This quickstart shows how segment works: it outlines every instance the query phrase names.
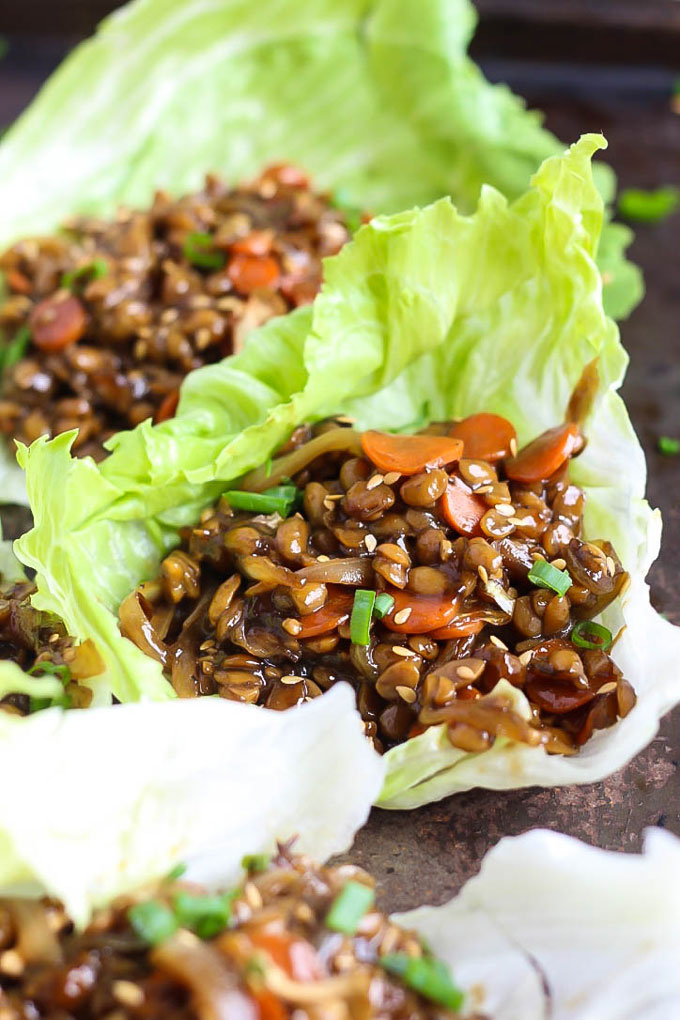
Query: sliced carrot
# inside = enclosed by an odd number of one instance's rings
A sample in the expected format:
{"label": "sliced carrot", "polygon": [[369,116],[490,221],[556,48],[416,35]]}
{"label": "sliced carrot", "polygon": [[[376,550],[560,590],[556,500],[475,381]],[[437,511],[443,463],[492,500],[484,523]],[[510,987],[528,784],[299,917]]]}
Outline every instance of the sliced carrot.
{"label": "sliced carrot", "polygon": [[298,167],[292,164],[281,163],[271,165],[265,169],[261,176],[261,180],[269,179],[286,186],[305,188],[309,186],[310,180],[308,175]]}
{"label": "sliced carrot", "polygon": [[440,512],[449,525],[461,534],[470,537],[481,534],[480,521],[489,508],[486,503],[469,488],[463,480],[456,476],[452,476],[446,491],[441,497],[439,503]]}
{"label": "sliced carrot", "polygon": [[157,410],[154,417],[154,422],[157,424],[169,419],[173,418],[176,412],[179,400],[179,390],[176,389],[169,392],[162,401]]}
{"label": "sliced carrot", "polygon": [[272,992],[266,988],[262,987],[250,992],[255,1003],[258,1020],[286,1020],[289,1016],[288,1010],[284,1006],[280,999]]}
{"label": "sliced carrot", "polygon": [[322,975],[322,971],[317,953],[313,946],[303,938],[296,937],[286,932],[264,928],[247,931],[248,938],[256,949],[266,952],[274,963],[296,981],[304,982],[318,980]]}
{"label": "sliced carrot", "polygon": [[484,621],[480,620],[470,620],[458,623],[454,620],[451,624],[431,632],[429,636],[437,640],[448,640],[477,634],[483,629]]}
{"label": "sliced carrot", "polygon": [[336,588],[332,589],[329,585],[329,596],[327,602],[321,608],[306,616],[301,617],[299,621],[302,628],[296,635],[301,638],[314,637],[331,632],[338,626],[349,619],[354,601],[354,596],[353,592]]}
{"label": "sliced carrot", "polygon": [[236,290],[244,294],[249,294],[254,290],[273,286],[279,278],[280,268],[276,259],[270,255],[259,256],[237,253],[231,258],[227,269],[227,273]]}
{"label": "sliced carrot", "polygon": [[254,230],[243,237],[235,241],[231,246],[231,252],[255,256],[264,256],[270,253],[272,248],[273,232],[269,230]]}
{"label": "sliced carrot", "polygon": [[[391,587],[387,590],[395,601],[390,613],[385,616],[382,621],[391,631],[409,634],[423,634],[446,625],[459,613],[460,605],[457,596],[420,596]],[[404,623],[395,623],[394,616],[407,609],[411,611]]]}
{"label": "sliced carrot", "polygon": [[396,435],[370,430],[362,434],[361,443],[365,454],[382,472],[397,472],[403,475],[413,475],[427,468],[438,468],[455,462],[459,459],[463,449],[463,442],[453,437],[429,435]]}
{"label": "sliced carrot", "polygon": [[465,458],[481,460],[494,463],[511,455],[513,442],[516,438],[516,432],[511,422],[496,414],[483,412],[470,416],[455,424],[449,434],[463,441]]}
{"label": "sliced carrot", "polygon": [[14,269],[7,272],[6,278],[10,289],[15,293],[26,295],[30,293],[31,289],[31,284],[29,279],[22,273],[18,270]]}
{"label": "sliced carrot", "polygon": [[578,426],[572,422],[547,430],[526,446],[515,457],[505,460],[506,474],[510,479],[525,483],[531,483],[548,479],[552,475],[582,446],[582,438]]}
{"label": "sliced carrot", "polygon": [[39,302],[33,309],[29,319],[33,342],[41,350],[51,354],[60,351],[81,339],[86,330],[87,316],[85,309],[77,297],[71,295],[63,297],[54,295]]}

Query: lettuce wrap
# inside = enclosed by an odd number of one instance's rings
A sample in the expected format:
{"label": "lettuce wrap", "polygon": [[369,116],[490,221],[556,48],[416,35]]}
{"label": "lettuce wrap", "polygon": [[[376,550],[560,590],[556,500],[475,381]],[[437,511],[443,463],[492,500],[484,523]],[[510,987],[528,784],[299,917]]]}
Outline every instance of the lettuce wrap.
{"label": "lettuce wrap", "polygon": [[468,992],[467,1004],[499,1020],[664,1020],[680,1014],[680,982],[676,962],[680,944],[680,899],[675,878],[680,861],[680,839],[659,829],[647,830],[642,855],[603,851],[561,834],[539,829],[504,839],[485,856],[480,873],[467,882],[459,894],[445,906],[421,908],[395,916],[396,922],[415,929],[452,969],[459,984]]}
{"label": "lettuce wrap", "polygon": [[[214,4],[199,0],[135,0],[108,17],[94,37],[76,48],[0,143],[0,246],[29,233],[46,234],[73,213],[112,214],[119,203],[146,207],[156,187],[164,187],[176,194],[198,187],[206,170],[217,170],[234,182],[256,174],[264,165],[281,160],[297,162],[346,206],[389,214],[448,195],[464,213],[473,210],[483,184],[491,184],[511,200],[522,194],[543,159],[560,152],[561,144],[506,86],[490,84],[466,54],[477,16],[468,0],[430,0],[414,5],[404,0],[290,0],[254,5],[237,0]],[[623,318],[642,297],[641,273],[623,257],[633,235],[623,224],[606,224],[598,255],[608,312]],[[25,502],[24,480],[14,465],[14,451],[2,447],[3,500]],[[598,187],[607,204],[612,201],[616,182],[610,168],[601,164],[595,169]]]}
{"label": "lettuce wrap", "polygon": [[[93,639],[108,669],[91,683],[95,702],[172,699],[175,695],[157,663],[119,635],[118,605],[140,581],[154,576],[164,553],[178,542],[178,527],[195,522],[201,510],[215,501],[229,481],[262,464],[299,422],[341,411],[356,416],[358,427],[402,428],[414,422],[463,416],[481,409],[502,413],[516,424],[520,444],[562,419],[571,392],[587,364],[598,358],[598,390],[584,427],[589,446],[573,465],[573,480],[587,492],[586,535],[607,535],[633,580],[624,601],[607,609],[603,621],[618,638],[614,657],[639,695],[634,711],[610,730],[598,732],[576,757],[560,757],[499,738],[491,750],[473,755],[451,747],[442,725],[387,752],[387,777],[378,803],[386,807],[412,807],[476,786],[495,788],[592,782],[618,769],[652,739],[661,716],[680,699],[677,669],[680,632],[652,611],[644,578],[659,549],[660,515],[644,501],[646,463],[618,392],[627,361],[615,325],[602,308],[600,276],[594,258],[603,219],[603,204],[592,178],[591,156],[605,144],[601,136],[585,136],[563,156],[545,161],[527,193],[511,204],[494,188],[484,187],[476,213],[463,217],[446,198],[424,209],[376,219],[325,266],[325,284],[313,307],[269,323],[252,338],[241,355],[193,373],[186,380],[176,418],[153,428],[147,423],[114,439],[112,456],[101,464],[70,458],[68,434],[21,450],[36,527],[15,544],[21,560],[37,570],[36,607],[59,613],[74,636]],[[522,693],[509,691],[520,714],[530,711]]]}

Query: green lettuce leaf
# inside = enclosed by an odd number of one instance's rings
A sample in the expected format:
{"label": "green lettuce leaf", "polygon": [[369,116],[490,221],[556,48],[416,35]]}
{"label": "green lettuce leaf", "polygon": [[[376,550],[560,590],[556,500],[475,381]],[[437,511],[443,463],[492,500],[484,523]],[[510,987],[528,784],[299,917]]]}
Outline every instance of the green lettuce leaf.
{"label": "green lettuce leaf", "polygon": [[[485,754],[466,754],[449,747],[442,729],[433,729],[387,753],[388,773],[380,802],[385,807],[410,807],[477,785],[496,788],[591,781],[617,769],[652,738],[660,717],[680,696],[675,663],[680,647],[679,632],[652,612],[643,578],[659,547],[660,519],[644,501],[646,463],[618,392],[627,362],[615,323],[603,313],[600,275],[594,259],[603,220],[603,203],[592,180],[591,156],[605,144],[601,136],[585,136],[563,156],[546,160],[526,194],[512,204],[491,187],[484,187],[476,213],[463,217],[446,198],[424,209],[377,218],[325,266],[325,286],[312,308],[269,323],[249,341],[241,355],[192,374],[185,383],[177,417],[156,427],[145,425],[115,438],[111,457],[99,465],[69,457],[69,436],[22,449],[36,527],[15,544],[21,559],[37,571],[39,607],[59,613],[75,636],[92,639],[107,663],[107,676],[93,681],[98,697],[165,699],[173,696],[157,665],[119,636],[115,617],[120,600],[140,581],[153,576],[164,551],[177,541],[177,527],[191,523],[235,477],[263,462],[298,422],[337,410],[355,414],[361,427],[401,428],[418,419],[447,418],[486,408],[511,417],[523,442],[562,419],[570,393],[588,362],[599,358],[599,390],[586,429],[590,442],[572,471],[587,493],[586,532],[611,539],[634,580],[623,607],[610,608],[604,620],[615,633],[624,620],[628,626],[617,646],[617,659],[640,696],[635,710],[612,729],[598,733],[578,756],[566,758],[499,741]],[[529,711],[522,693],[515,692],[518,711]]]}

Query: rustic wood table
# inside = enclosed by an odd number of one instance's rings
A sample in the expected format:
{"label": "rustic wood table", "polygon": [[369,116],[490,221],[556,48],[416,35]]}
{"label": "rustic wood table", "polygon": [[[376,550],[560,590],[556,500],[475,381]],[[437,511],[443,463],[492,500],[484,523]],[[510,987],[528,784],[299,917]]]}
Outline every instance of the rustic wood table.
{"label": "rustic wood table", "polygon": [[[680,76],[680,16],[676,2],[658,0],[641,5],[630,0],[614,5],[598,0],[545,3],[534,0],[478,0],[483,20],[472,51],[492,80],[505,80],[533,106],[546,111],[548,126],[566,142],[589,130],[603,130],[611,145],[606,157],[616,170],[622,187],[680,184],[680,115],[671,112],[669,98],[674,79]],[[659,824],[680,834],[680,710],[663,721],[658,737],[632,764],[600,785],[552,790],[533,789],[504,793],[473,791],[412,812],[375,811],[353,847],[352,858],[376,874],[385,907],[403,910],[424,901],[445,902],[478,867],[483,854],[501,837],[538,826],[564,831],[606,848],[638,850],[643,828]],[[655,607],[680,625],[680,456],[664,457],[655,450],[658,435],[680,435],[680,214],[658,225],[640,226],[630,255],[644,270],[647,288],[645,300],[622,326],[622,337],[631,359],[623,394],[648,457],[650,502],[663,510],[665,523],[662,552],[649,577]],[[20,34],[31,29],[30,8],[41,9],[49,20],[51,4],[27,2],[0,13],[0,32],[13,30],[8,53],[0,65],[0,126],[17,115],[73,39]],[[61,25],[77,36],[90,30],[94,15],[113,5],[100,2],[59,4]],[[14,530],[20,519],[10,514],[5,523]]]}

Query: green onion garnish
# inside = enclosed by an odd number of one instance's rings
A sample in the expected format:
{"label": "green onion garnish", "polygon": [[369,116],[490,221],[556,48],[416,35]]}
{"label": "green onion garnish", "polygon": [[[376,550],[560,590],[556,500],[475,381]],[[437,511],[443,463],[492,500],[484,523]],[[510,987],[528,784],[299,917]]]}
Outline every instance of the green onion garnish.
{"label": "green onion garnish", "polygon": [[165,881],[172,882],[178,879],[184,875],[187,869],[187,865],[183,862],[180,862],[170,870],[166,876]]}
{"label": "green onion garnish", "polygon": [[92,262],[77,269],[64,274],[61,279],[61,287],[73,291],[77,289],[76,285],[89,283],[90,281],[104,277],[108,274],[109,268],[107,261],[102,258],[95,258]]}
{"label": "green onion garnish", "polygon": [[589,649],[606,650],[611,646],[613,639],[612,633],[604,626],[592,621],[581,621],[574,627],[570,638],[575,646]]}
{"label": "green onion garnish", "polygon": [[373,610],[373,615],[380,620],[390,613],[395,603],[395,599],[392,595],[383,592],[377,595]]}
{"label": "green onion garnish", "polygon": [[153,900],[135,904],[128,909],[127,915],[131,925],[136,933],[142,940],[150,945],[157,945],[171,936],[178,929],[178,920],[172,910],[162,902]]}
{"label": "green onion garnish", "polygon": [[383,956],[379,962],[386,971],[401,978],[406,985],[426,998],[455,1012],[463,1006],[464,994],[454,983],[447,967],[442,961],[432,957],[411,957],[404,953],[396,953]]}
{"label": "green onion garnish", "polygon": [[334,900],[325,919],[326,926],[331,930],[348,935],[354,935],[362,918],[368,909],[372,906],[375,899],[375,893],[373,889],[361,883],[350,880],[344,886]]}
{"label": "green onion garnish", "polygon": [[[30,675],[36,676],[43,675],[51,675],[56,676],[65,688],[71,678],[70,669],[66,664],[58,665],[49,661],[41,661],[36,663],[26,672]],[[71,697],[65,693],[49,697],[30,697],[30,713],[53,707],[69,708],[71,704]]]}
{"label": "green onion garnish", "polygon": [[639,189],[629,189],[622,192],[619,198],[618,207],[619,212],[624,218],[635,221],[651,223],[656,223],[673,213],[680,202],[680,191],[677,187],[667,186],[650,191]]}
{"label": "green onion garnish", "polygon": [[69,666],[65,664],[56,664],[50,661],[38,661],[27,671],[29,675],[38,675],[38,673],[57,676],[62,684],[66,685],[70,680],[71,676]]}
{"label": "green onion garnish", "polygon": [[540,559],[535,561],[528,574],[528,580],[537,586],[553,590],[560,596],[564,596],[572,585],[572,579],[567,571],[558,569],[546,561]]}
{"label": "green onion garnish", "polygon": [[659,436],[657,443],[657,447],[659,452],[664,455],[669,456],[680,454],[680,439],[666,436]]}
{"label": "green onion garnish", "polygon": [[214,239],[210,234],[199,232],[194,232],[187,235],[183,245],[183,256],[193,265],[201,268],[217,270],[223,267],[225,263],[225,255],[213,248]]}
{"label": "green onion garnish", "polygon": [[261,493],[238,490],[227,491],[223,495],[233,509],[249,511],[260,513],[278,513],[283,517],[287,517],[300,496],[299,490],[294,485],[281,485],[269,489]]}
{"label": "green onion garnish", "polygon": [[263,853],[245,855],[242,859],[241,866],[246,872],[251,873],[263,872],[267,870],[271,861],[271,855]]}
{"label": "green onion garnish", "polygon": [[191,929],[201,938],[208,939],[213,937],[223,931],[229,925],[232,915],[231,905],[236,893],[230,893],[219,895],[197,895],[182,891],[176,894],[173,899],[174,913],[179,926]]}
{"label": "green onion garnish", "polygon": [[10,368],[23,358],[31,338],[31,332],[28,326],[24,325],[19,328],[12,339],[0,346],[0,371],[3,372]]}
{"label": "green onion garnish", "polygon": [[350,622],[350,639],[353,644],[365,646],[370,643],[370,626],[376,599],[376,594],[374,590],[358,589],[355,593]]}

